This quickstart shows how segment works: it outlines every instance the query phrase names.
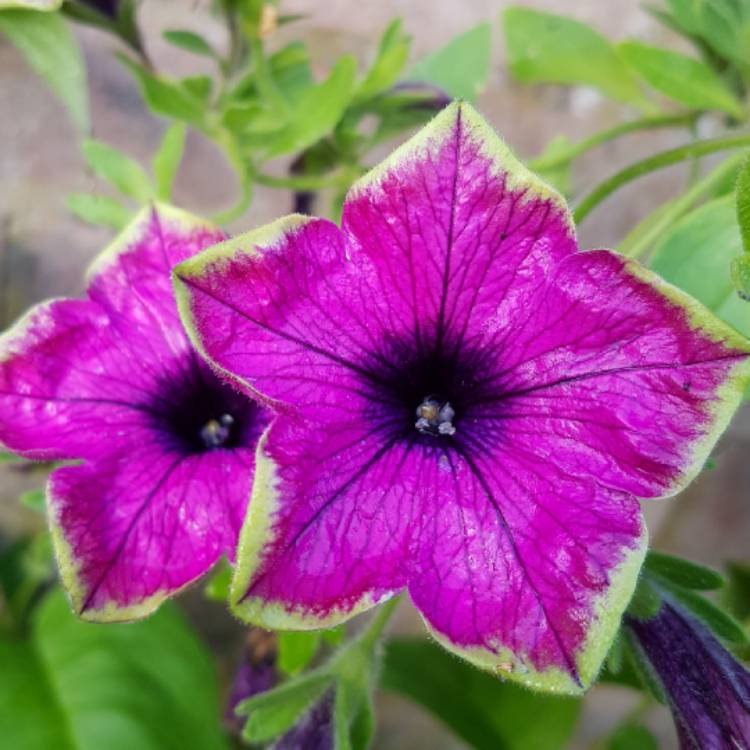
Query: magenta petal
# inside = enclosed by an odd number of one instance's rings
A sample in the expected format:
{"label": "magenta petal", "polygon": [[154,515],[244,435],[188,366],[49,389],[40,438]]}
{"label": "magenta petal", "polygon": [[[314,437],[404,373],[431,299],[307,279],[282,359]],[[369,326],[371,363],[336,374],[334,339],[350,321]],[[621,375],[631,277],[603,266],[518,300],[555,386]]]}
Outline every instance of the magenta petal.
{"label": "magenta petal", "polygon": [[252,448],[185,456],[180,452],[167,451],[156,441],[145,443],[122,457],[58,469],[51,475],[48,506],[61,574],[77,614],[85,618],[100,621],[135,619],[154,610],[161,601],[205,573],[224,554],[232,556],[246,506],[253,466]]}
{"label": "magenta petal", "polygon": [[283,412],[258,449],[258,474],[240,546],[231,600],[242,618],[267,626],[307,628],[333,624],[405,587],[440,642],[476,663],[538,688],[577,693],[594,679],[634,588],[646,541],[636,498],[673,494],[696,473],[730,417],[750,376],[749,343],[690,298],[639,266],[606,252],[579,252],[564,200],[524,169],[470,106],[455,103],[353,188],[344,205],[343,229],[321,220],[290,217],[209,250],[174,271],[181,313],[191,337],[212,365],[279,406]]}
{"label": "magenta petal", "polygon": [[219,380],[194,352],[179,320],[170,277],[171,265],[224,236],[204,222],[170,207],[161,206],[143,211],[94,265],[87,300],[60,300],[38,306],[0,340],[0,442],[30,458],[84,459],[81,465],[57,469],[51,477],[48,504],[55,548],[64,582],[78,614],[93,621],[130,619],[150,613],[165,598],[202,574],[222,555],[233,557],[252,482],[255,444],[268,419],[257,405]]}
{"label": "magenta petal", "polygon": [[408,446],[399,445],[381,429],[366,430],[359,426],[343,423],[321,426],[313,422],[278,417],[260,441],[257,458],[258,466],[251,502],[238,553],[239,568],[232,586],[232,597],[243,616],[277,628],[289,628],[302,619],[321,627],[369,607],[404,587],[408,579],[408,562],[415,536],[410,526],[420,515],[413,473],[401,473],[405,461],[419,460],[419,456],[410,457]]}
{"label": "magenta petal", "polygon": [[[147,414],[136,405],[142,400],[144,384],[148,382],[142,366],[130,356],[120,340],[112,336],[109,318],[99,306],[87,301],[57,300],[34,307],[19,323],[0,338],[0,443],[27,457],[36,459],[95,458],[118,446],[122,448],[132,443],[134,432],[143,427]],[[106,438],[107,446],[93,437]]]}

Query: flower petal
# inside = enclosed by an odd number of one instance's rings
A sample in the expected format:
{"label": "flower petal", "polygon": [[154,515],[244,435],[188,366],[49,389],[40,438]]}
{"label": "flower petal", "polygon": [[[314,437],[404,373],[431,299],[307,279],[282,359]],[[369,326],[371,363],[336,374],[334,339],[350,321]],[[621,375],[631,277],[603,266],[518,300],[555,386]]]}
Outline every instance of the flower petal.
{"label": "flower petal", "polygon": [[[0,339],[0,444],[27,457],[42,460],[69,458],[92,458],[132,443],[134,434],[146,421],[149,412],[137,405],[143,401],[145,372],[134,351],[129,353],[121,340],[112,336],[109,316],[97,305],[88,301],[56,300],[36,306]],[[94,434],[107,440],[92,439]]]}
{"label": "flower petal", "polygon": [[702,467],[710,451],[735,410],[750,377],[749,342],[699,304],[639,265],[608,251],[588,251],[567,258],[522,306],[500,305],[493,343],[502,365],[483,385],[496,391],[497,397],[484,403],[476,423],[503,430],[515,447],[529,454],[544,455],[563,472],[585,478],[593,478],[607,486],[643,497],[671,495],[686,485]]}
{"label": "flower petal", "polygon": [[606,490],[591,479],[582,481],[550,468],[541,457],[515,455],[511,444],[499,440],[496,448],[479,450],[469,444],[445,455],[445,461],[422,475],[421,491],[434,508],[423,524],[419,552],[408,588],[413,601],[437,640],[473,663],[531,687],[562,693],[578,693],[590,685],[597,675],[633,591],[646,549],[646,535],[637,501],[629,495]]}
{"label": "flower petal", "polygon": [[53,540],[64,585],[79,616],[92,621],[120,621],[134,619],[153,612],[163,600],[205,573],[223,554],[233,554],[250,490],[254,458],[252,449],[217,450],[193,456],[164,450],[157,441],[147,442],[124,457],[57,469],[49,479],[48,504]]}
{"label": "flower petal", "polygon": [[420,518],[412,473],[400,472],[409,455],[409,446],[398,442],[384,430],[353,424],[320,424],[281,416],[272,424],[258,445],[253,493],[240,541],[230,600],[240,618],[269,628],[300,629],[327,627],[342,621],[388,597],[406,585],[411,543],[417,540],[409,526]]}
{"label": "flower petal", "polygon": [[501,299],[518,296],[519,288],[538,283],[551,264],[577,251],[572,219],[563,198],[520,164],[498,136],[470,105],[454,102],[411,139],[353,186],[343,206],[342,229],[356,239],[355,263],[372,262],[388,292],[393,318],[408,320],[418,348],[436,342],[462,347],[483,333],[485,321],[492,315]]}

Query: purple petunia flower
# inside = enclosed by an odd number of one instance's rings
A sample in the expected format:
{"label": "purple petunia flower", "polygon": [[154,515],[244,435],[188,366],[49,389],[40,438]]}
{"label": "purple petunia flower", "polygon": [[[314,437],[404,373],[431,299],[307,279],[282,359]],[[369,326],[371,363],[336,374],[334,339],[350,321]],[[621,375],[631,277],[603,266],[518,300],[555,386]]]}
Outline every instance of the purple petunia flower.
{"label": "purple petunia flower", "polygon": [[750,747],[750,674],[719,642],[702,623],[674,602],[664,602],[656,615],[650,619],[640,620],[627,615],[624,622],[627,630],[650,666],[658,683],[662,686],[672,710],[682,750],[739,750]]}
{"label": "purple petunia flower", "polygon": [[267,422],[258,405],[221,382],[193,351],[179,321],[169,276],[171,266],[223,237],[216,229],[172,208],[146,209],[95,263],[91,271],[87,300],[55,300],[39,305],[0,339],[0,443],[28,458],[51,460],[82,459],[82,464],[57,468],[51,475],[48,490],[48,513],[62,578],[78,614],[89,620],[127,620],[152,612],[162,600],[207,571],[224,554],[233,556],[251,485],[256,440]]}
{"label": "purple petunia flower", "polygon": [[214,366],[280,412],[259,445],[253,495],[241,539],[231,598],[238,616],[269,627],[316,628],[339,622],[405,589],[438,641],[474,663],[539,688],[577,693],[594,679],[632,593],[647,543],[637,497],[670,496],[694,477],[736,407],[749,374],[748,342],[693,300],[637,264],[606,250],[579,252],[565,200],[522,167],[472,107],[454,103],[377,168],[353,186],[343,208],[342,228],[322,219],[292,216],[213,248],[176,268],[178,303],[194,343]]}

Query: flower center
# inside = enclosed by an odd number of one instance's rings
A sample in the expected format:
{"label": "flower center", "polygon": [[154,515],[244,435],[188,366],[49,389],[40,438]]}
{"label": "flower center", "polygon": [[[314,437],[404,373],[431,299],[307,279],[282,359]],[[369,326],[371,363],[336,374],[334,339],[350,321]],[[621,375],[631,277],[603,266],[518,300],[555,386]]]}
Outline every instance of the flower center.
{"label": "flower center", "polygon": [[426,434],[451,436],[457,431],[453,423],[455,412],[449,401],[443,401],[433,396],[427,396],[419,405],[416,410],[417,419],[414,426],[418,432]]}
{"label": "flower center", "polygon": [[154,426],[171,447],[186,454],[197,454],[219,449],[231,449],[252,444],[260,424],[257,406],[245,396],[223,383],[203,364],[191,359],[181,363],[159,384],[149,407],[154,416]]}
{"label": "flower center", "polygon": [[219,419],[211,419],[200,429],[200,436],[206,448],[215,448],[224,445],[230,438],[233,425],[235,421],[232,415],[225,413],[220,416]]}

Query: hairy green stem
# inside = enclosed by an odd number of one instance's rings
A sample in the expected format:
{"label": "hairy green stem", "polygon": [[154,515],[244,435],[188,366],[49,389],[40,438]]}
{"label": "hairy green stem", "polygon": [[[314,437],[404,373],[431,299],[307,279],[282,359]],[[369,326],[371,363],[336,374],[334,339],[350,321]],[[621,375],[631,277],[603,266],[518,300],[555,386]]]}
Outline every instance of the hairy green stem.
{"label": "hairy green stem", "polygon": [[597,146],[616,139],[623,135],[642,130],[684,126],[688,126],[695,122],[698,116],[697,112],[688,114],[660,116],[643,118],[626,122],[612,128],[598,132],[574,145],[564,152],[553,156],[535,158],[528,163],[529,168],[535,171],[547,171],[567,164],[579,156]]}
{"label": "hairy green stem", "polygon": [[682,162],[686,160],[726,150],[750,146],[750,135],[744,134],[696,142],[662,152],[637,162],[617,173],[605,181],[583,198],[573,212],[575,222],[579,224],[602,202],[621,187],[640,177],[668,166]]}
{"label": "hairy green stem", "polygon": [[394,596],[379,607],[376,611],[367,627],[359,637],[359,643],[371,649],[372,650],[380,639],[386,626],[393,615],[400,601],[400,596]]}

